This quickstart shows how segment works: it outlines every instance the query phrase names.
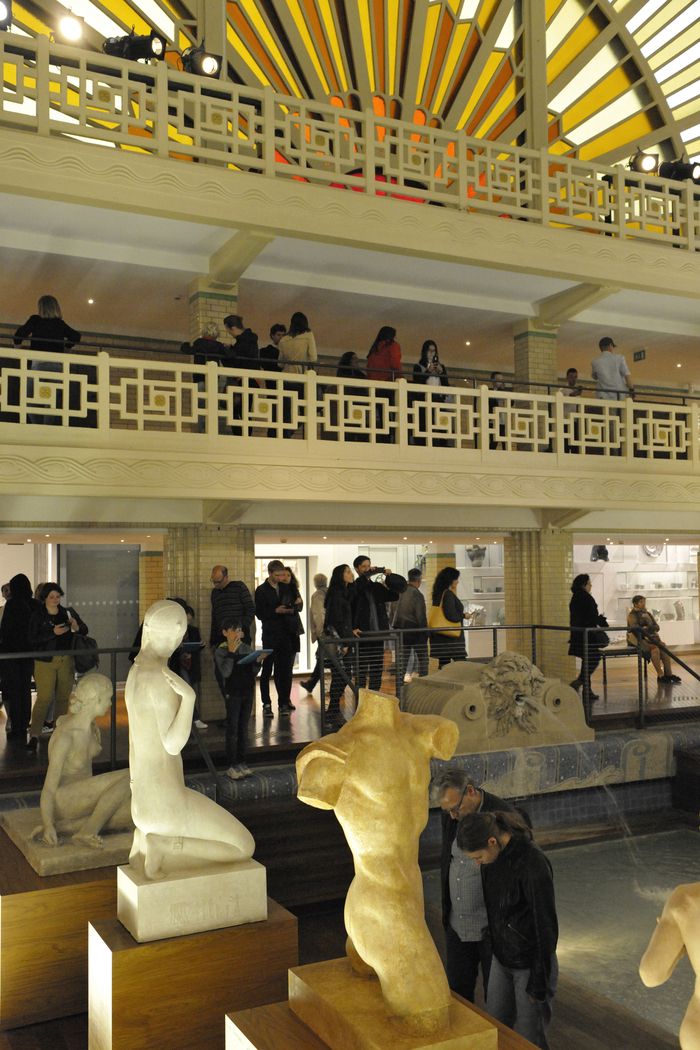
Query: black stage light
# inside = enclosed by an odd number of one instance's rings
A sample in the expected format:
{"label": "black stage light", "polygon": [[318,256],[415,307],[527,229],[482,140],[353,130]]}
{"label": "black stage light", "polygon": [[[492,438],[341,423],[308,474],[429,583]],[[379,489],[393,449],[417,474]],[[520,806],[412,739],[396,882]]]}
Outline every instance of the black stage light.
{"label": "black stage light", "polygon": [[0,31],[6,31],[10,29],[12,21],[12,5],[11,0],[0,0]]}
{"label": "black stage light", "polygon": [[152,30],[149,35],[139,35],[132,32],[126,36],[107,38],[104,42],[102,48],[103,52],[114,57],[119,57],[132,60],[147,59],[160,59],[164,58],[166,47],[165,37]]}
{"label": "black stage light", "polygon": [[678,181],[696,180],[700,179],[700,163],[677,160],[662,163],[659,168],[659,176]]}
{"label": "black stage light", "polygon": [[184,71],[212,78],[218,76],[222,65],[222,57],[208,52],[202,46],[187,48],[181,55]]}
{"label": "black stage light", "polygon": [[638,148],[634,156],[630,160],[629,169],[638,173],[651,174],[656,172],[659,164],[659,158],[657,154],[647,153]]}

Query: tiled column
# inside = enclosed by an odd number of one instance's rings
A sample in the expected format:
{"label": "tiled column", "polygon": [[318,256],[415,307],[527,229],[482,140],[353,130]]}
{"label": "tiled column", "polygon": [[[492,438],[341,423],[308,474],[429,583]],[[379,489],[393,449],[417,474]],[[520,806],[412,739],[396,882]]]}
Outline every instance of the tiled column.
{"label": "tiled column", "polygon": [[[573,568],[573,540],[571,534],[553,528],[530,532],[514,532],[504,540],[504,562],[507,623],[568,626],[570,591]],[[575,661],[567,655],[568,637],[567,632],[539,631],[537,635],[537,664],[546,675],[561,678],[567,682],[575,677]],[[510,631],[508,635],[508,648],[522,653],[530,658],[531,650],[530,632]]]}
{"label": "tiled column", "polygon": [[557,326],[537,326],[530,320],[523,320],[514,325],[514,377],[519,390],[528,383],[537,383],[552,384],[557,382],[558,376],[557,349]]}
{"label": "tiled column", "polygon": [[427,605],[430,606],[430,598],[434,581],[439,572],[446,567],[456,567],[456,557],[454,551],[454,547],[443,552],[430,550],[425,557],[425,567],[423,571],[422,590],[426,598]]}
{"label": "tiled column", "polygon": [[227,315],[238,312],[238,285],[234,284],[226,286],[211,284],[207,277],[198,277],[193,280],[189,287],[190,329],[190,341],[198,338],[202,333],[203,326],[210,322],[216,322],[223,336],[224,332],[223,320]]}
{"label": "tiled column", "polygon": [[195,610],[195,621],[207,646],[202,655],[201,715],[205,719],[223,717],[224,704],[212,673],[212,661],[208,646],[211,624],[211,570],[214,565],[221,564],[227,566],[230,579],[244,581],[253,594],[254,588],[254,536],[252,530],[230,525],[187,525],[168,528],[164,550],[164,578],[167,595],[184,597]]}
{"label": "tiled column", "polygon": [[141,623],[146,611],[154,602],[168,596],[165,591],[163,557],[162,551],[142,551],[139,555],[139,617]]}

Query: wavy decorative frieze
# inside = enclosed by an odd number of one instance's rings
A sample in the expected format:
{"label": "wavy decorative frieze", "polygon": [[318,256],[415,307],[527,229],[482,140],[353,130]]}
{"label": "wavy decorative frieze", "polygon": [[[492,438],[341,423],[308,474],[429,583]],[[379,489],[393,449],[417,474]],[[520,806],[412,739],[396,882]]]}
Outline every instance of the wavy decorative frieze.
{"label": "wavy decorative frieze", "polygon": [[612,477],[602,472],[570,471],[559,475],[534,469],[518,474],[489,474],[480,469],[456,471],[419,469],[398,463],[377,469],[315,465],[304,462],[265,466],[264,475],[260,463],[172,456],[165,458],[145,458],[128,455],[93,454],[85,458],[65,452],[59,456],[0,454],[0,492],[17,494],[78,495],[166,498],[237,498],[244,495],[254,499],[268,499],[273,490],[277,499],[293,501],[323,498],[330,502],[349,499],[368,505],[393,501],[410,504],[423,499],[435,504],[471,505],[475,502],[501,506],[553,507],[572,506],[621,508],[645,505],[691,508],[700,506],[700,481],[694,478],[665,477],[661,497],[658,481],[639,475]]}

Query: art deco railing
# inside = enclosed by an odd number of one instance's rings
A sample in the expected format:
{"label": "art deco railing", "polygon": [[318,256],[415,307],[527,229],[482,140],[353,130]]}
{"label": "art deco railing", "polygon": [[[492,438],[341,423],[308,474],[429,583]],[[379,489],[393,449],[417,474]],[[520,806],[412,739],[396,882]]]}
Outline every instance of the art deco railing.
{"label": "art deco railing", "polygon": [[285,95],[177,72],[166,64],[144,65],[53,43],[45,37],[32,38],[0,33],[0,63],[4,72],[0,92],[0,125],[164,158],[205,163],[230,169],[401,199],[546,224],[669,244],[695,251],[700,224],[700,205],[693,182],[680,183],[547,153],[467,137],[462,132],[444,130]]}
{"label": "art deco railing", "polygon": [[[240,447],[239,438],[261,450],[282,439],[294,437],[294,453],[328,453],[343,443],[347,455],[365,456],[371,446],[374,460],[384,451],[388,460],[409,455],[434,460],[437,451],[457,465],[475,458],[534,454],[556,457],[587,456],[608,456],[612,465],[626,460],[637,469],[658,461],[660,468],[693,471],[700,461],[698,404],[676,405],[603,400],[463,387],[428,387],[405,382],[378,382],[322,376],[312,372],[302,375],[228,369],[219,366],[120,359],[103,352],[93,356],[0,348],[0,433],[5,443],[56,442],[55,426],[62,426],[61,442],[130,448],[144,434],[149,446],[207,443],[221,453]],[[74,428],[89,428],[89,435]]]}

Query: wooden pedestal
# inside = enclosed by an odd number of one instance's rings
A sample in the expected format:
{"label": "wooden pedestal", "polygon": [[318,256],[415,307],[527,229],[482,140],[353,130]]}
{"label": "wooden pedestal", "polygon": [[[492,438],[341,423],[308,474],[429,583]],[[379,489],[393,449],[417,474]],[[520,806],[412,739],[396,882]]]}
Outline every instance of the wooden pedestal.
{"label": "wooden pedestal", "polygon": [[89,924],[89,1050],[153,1050],[156,1046],[176,1050],[223,1050],[225,1043],[225,1013],[272,1002],[286,996],[288,968],[298,962],[297,919],[274,901],[268,900],[268,920],[213,931],[138,944],[117,920]]}
{"label": "wooden pedestal", "polygon": [[37,875],[4,831],[0,830],[0,1029],[12,1028],[83,1012],[87,1009],[88,975],[88,922],[114,916],[116,909],[116,868],[110,867],[44,877]]}
{"label": "wooden pedestal", "polygon": [[[234,1013],[226,1017],[226,1050],[295,1050],[330,1050],[329,1046],[311,1031],[292,1011],[286,1001],[253,1009],[249,1009]],[[472,1005],[467,1004],[477,1013],[491,1021],[498,1031],[498,1050],[536,1050],[533,1044]]]}

